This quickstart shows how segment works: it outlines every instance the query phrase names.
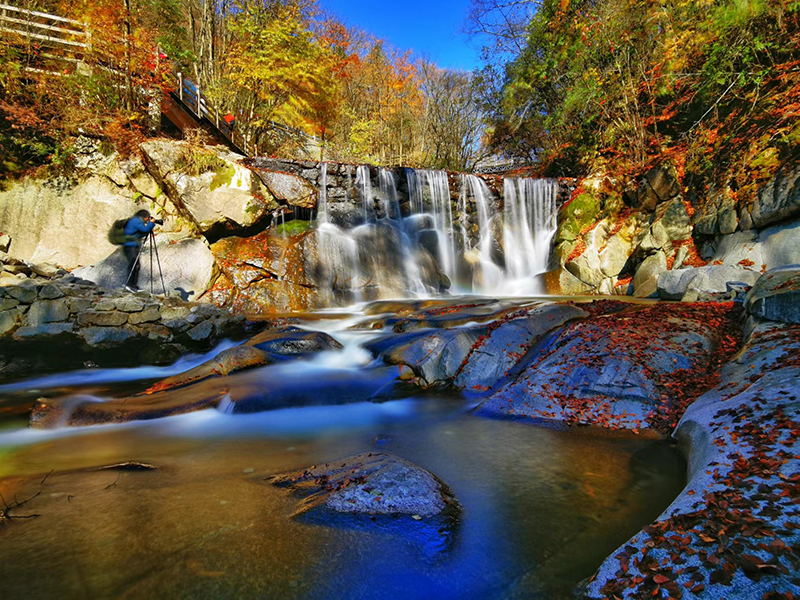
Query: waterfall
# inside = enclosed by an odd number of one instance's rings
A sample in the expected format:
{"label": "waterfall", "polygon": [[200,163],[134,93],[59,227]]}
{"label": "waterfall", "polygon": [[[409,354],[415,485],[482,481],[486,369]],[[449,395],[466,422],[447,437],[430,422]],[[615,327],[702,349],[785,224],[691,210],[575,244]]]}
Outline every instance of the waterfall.
{"label": "waterfall", "polygon": [[[538,295],[544,292],[540,276],[547,271],[551,241],[556,228],[558,181],[508,178],[503,180],[503,199],[497,198],[484,179],[475,175],[462,175],[458,204],[453,204],[447,171],[408,169],[397,171],[384,168],[377,169],[377,182],[373,188],[370,167],[362,165],[355,169],[355,185],[359,198],[354,208],[363,212],[365,223],[352,229],[341,229],[332,223],[328,189],[329,181],[328,164],[320,165],[320,187],[317,211],[318,249],[324,284],[336,291],[348,290],[355,299],[406,296],[428,296],[439,293],[441,273],[454,284],[450,291],[508,296]],[[398,194],[397,172],[406,177],[408,199]]]}
{"label": "waterfall", "polygon": [[374,220],[374,204],[371,181],[370,167],[366,165],[362,165],[357,168],[355,184],[362,202],[365,223]]}
{"label": "waterfall", "polygon": [[[480,290],[486,293],[496,293],[503,281],[503,271],[501,266],[494,260],[494,256],[500,253],[496,233],[499,229],[497,221],[498,214],[491,199],[491,193],[485,181],[474,175],[465,175],[462,181],[462,187],[465,193],[468,190],[476,205],[478,219],[479,237],[477,248],[477,262],[473,277],[473,290]],[[466,194],[461,193],[466,198]]]}
{"label": "waterfall", "polygon": [[551,240],[557,228],[557,206],[558,182],[554,180],[540,179],[508,179],[504,180],[504,221],[503,242],[507,277],[503,286],[509,293],[520,294],[540,294],[545,292],[538,276],[548,271]]}

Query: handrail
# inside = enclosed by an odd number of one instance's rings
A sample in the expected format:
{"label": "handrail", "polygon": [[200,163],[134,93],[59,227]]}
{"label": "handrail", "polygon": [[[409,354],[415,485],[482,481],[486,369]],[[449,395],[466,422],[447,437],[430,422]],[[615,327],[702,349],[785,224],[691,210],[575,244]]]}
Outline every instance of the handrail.
{"label": "handrail", "polygon": [[25,9],[4,4],[0,4],[0,10],[8,10],[17,12],[61,22],[68,23],[84,27],[84,23],[79,21],[51,14]]}

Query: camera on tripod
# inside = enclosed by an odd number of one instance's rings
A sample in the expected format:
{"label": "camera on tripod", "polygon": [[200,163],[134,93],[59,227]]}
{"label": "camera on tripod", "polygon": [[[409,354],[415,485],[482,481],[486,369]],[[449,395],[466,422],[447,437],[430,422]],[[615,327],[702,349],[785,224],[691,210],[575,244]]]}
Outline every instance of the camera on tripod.
{"label": "camera on tripod", "polygon": [[152,219],[152,221],[156,224],[163,227],[164,221],[163,219]]}

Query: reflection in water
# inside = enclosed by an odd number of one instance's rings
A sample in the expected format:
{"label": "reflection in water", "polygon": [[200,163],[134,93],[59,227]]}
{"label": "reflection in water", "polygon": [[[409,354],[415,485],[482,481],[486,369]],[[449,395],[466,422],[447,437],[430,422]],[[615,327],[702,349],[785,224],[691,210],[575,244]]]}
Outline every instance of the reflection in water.
{"label": "reflection in water", "polygon": [[[674,450],[661,443],[626,434],[611,436],[590,430],[555,431],[517,422],[473,418],[465,400],[436,394],[382,402],[295,407],[250,414],[221,409],[133,424],[43,431],[7,427],[0,432],[0,493],[5,499],[36,497],[11,514],[41,516],[0,524],[4,552],[0,567],[2,597],[177,598],[568,598],[573,587],[592,572],[607,555],[662,511],[683,486],[683,467]],[[264,481],[268,476],[371,451],[392,453],[433,472],[451,488],[463,509],[456,524],[433,519],[312,515],[292,519],[298,499]],[[372,333],[342,330],[357,320],[318,322],[310,327],[329,330],[346,347],[342,353],[324,353],[305,362],[285,363],[241,375],[248,381],[271,381],[275,389],[319,395],[338,393],[333,382],[368,383],[370,357],[357,347]],[[124,461],[139,461],[158,467],[151,471],[96,471],[95,467]],[[89,383],[71,382],[73,396],[87,395],[98,380]],[[112,381],[119,373],[98,371],[93,376]],[[13,401],[13,393],[6,388],[2,402]],[[18,386],[20,393],[42,380]]]}

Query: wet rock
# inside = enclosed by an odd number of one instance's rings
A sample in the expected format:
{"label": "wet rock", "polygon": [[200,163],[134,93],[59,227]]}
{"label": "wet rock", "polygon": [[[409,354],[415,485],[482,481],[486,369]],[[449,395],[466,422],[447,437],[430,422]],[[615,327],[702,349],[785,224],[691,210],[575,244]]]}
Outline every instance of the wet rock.
{"label": "wet rock", "polygon": [[156,392],[185,386],[210,377],[220,377],[244,370],[275,363],[275,356],[253,346],[241,345],[221,352],[212,359],[196,367],[178,375],[161,380],[152,386],[144,393],[149,395]]}
{"label": "wet rock", "polygon": [[207,320],[200,323],[188,330],[187,335],[196,342],[205,341],[211,337],[214,331],[214,322]]}
{"label": "wet rock", "polygon": [[324,507],[337,512],[431,517],[442,513],[445,509],[458,510],[456,499],[448,487],[433,474],[414,464],[392,455],[380,453],[366,453],[325,464],[272,477],[266,480],[274,485],[289,488],[292,492],[305,497],[295,514],[301,514],[319,507]]}
{"label": "wet rock", "polygon": [[[705,390],[698,390],[708,373],[713,373],[720,356],[727,357],[736,347],[740,309],[730,304],[660,304],[643,307],[632,307],[623,311],[573,322],[554,332],[537,350],[514,381],[504,386],[480,406],[479,414],[490,416],[523,417],[579,423],[591,423],[613,428],[654,428],[669,432],[688,403]],[[690,377],[694,385],[686,383]]]}
{"label": "wet rock", "polygon": [[674,435],[688,460],[688,483],[682,494],[654,521],[605,560],[585,591],[585,598],[650,598],[659,585],[672,597],[680,597],[679,591],[690,589],[699,597],[768,598],[775,592],[798,594],[800,589],[794,577],[798,563],[791,551],[800,541],[795,522],[796,479],[798,470],[796,423],[800,420],[800,402],[797,391],[800,378],[800,328],[796,325],[765,323],[754,326],[741,352],[721,370],[719,384],[696,400],[682,416]]}
{"label": "wet rock", "polygon": [[299,356],[330,350],[340,350],[344,347],[331,336],[322,332],[302,330],[296,327],[284,327],[265,331],[247,341],[246,345],[255,347],[260,350],[271,354],[288,356],[292,355]]}
{"label": "wet rock", "polygon": [[746,304],[748,312],[752,315],[773,321],[778,321],[788,323],[800,323],[800,265],[791,265],[771,270],[760,277],[747,295]]}
{"label": "wet rock", "polygon": [[459,367],[454,380],[454,385],[469,395],[478,395],[488,392],[508,376],[514,367],[519,364],[529,350],[549,331],[573,319],[584,318],[589,314],[573,305],[560,304],[521,310],[519,316],[515,317],[513,313],[488,327],[486,332],[470,350],[467,356]]}
{"label": "wet rock", "polygon": [[727,284],[731,282],[742,282],[748,285],[753,285],[760,276],[757,272],[738,266],[710,265],[702,267],[692,267],[670,271],[665,271],[658,276],[658,296],[665,300],[680,300],[684,298],[688,301],[700,294],[720,294],[728,291]]}

